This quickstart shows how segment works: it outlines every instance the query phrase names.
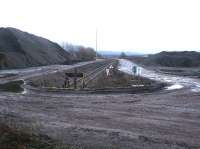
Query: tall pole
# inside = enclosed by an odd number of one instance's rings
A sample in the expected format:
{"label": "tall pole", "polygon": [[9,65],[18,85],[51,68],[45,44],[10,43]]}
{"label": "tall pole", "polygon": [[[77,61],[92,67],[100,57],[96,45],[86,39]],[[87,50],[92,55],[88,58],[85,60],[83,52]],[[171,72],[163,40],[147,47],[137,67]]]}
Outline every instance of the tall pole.
{"label": "tall pole", "polygon": [[98,31],[96,27],[96,61],[97,59],[97,54],[98,44],[97,39],[98,41]]}

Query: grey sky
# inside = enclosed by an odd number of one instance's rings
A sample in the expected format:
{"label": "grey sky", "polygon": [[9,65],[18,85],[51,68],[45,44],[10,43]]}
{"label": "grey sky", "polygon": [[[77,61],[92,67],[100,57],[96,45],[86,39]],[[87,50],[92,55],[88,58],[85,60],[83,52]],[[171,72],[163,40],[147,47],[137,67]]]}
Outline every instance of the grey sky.
{"label": "grey sky", "polygon": [[96,26],[98,29],[98,49],[105,50],[118,50],[153,53],[164,50],[200,50],[200,0],[0,0],[1,7],[0,12],[0,26],[5,27],[9,26],[21,29],[49,39],[57,42],[66,41],[73,44],[95,47],[95,34]]}

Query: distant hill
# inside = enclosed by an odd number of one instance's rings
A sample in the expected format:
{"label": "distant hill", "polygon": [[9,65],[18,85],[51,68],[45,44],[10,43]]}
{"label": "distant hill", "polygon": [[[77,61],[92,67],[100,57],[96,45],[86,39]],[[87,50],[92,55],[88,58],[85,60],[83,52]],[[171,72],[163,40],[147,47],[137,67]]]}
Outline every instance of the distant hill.
{"label": "distant hill", "polygon": [[0,69],[11,68],[20,68],[36,66],[55,64],[63,63],[70,60],[70,54],[62,48],[59,45],[44,38],[36,36],[32,34],[27,33],[14,28],[0,28]]}
{"label": "distant hill", "polygon": [[171,67],[193,67],[200,66],[200,52],[191,51],[177,52],[165,52],[165,51],[157,54],[151,55],[150,55],[145,59],[145,63],[151,65],[157,65]]}

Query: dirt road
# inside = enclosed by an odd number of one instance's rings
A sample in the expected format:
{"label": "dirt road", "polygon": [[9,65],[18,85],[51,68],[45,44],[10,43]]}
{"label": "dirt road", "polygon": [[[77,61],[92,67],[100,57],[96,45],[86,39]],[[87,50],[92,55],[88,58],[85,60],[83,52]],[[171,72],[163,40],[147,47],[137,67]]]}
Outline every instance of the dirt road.
{"label": "dirt road", "polygon": [[[72,69],[76,67],[80,67],[89,64],[94,64],[98,62],[105,61],[100,59],[96,61],[83,62],[72,65],[54,65],[38,67],[34,67],[23,69],[5,70],[1,70],[0,73],[0,82],[1,84],[4,83],[11,81],[20,80],[25,80],[30,78],[39,76],[44,75],[50,74],[58,72],[61,72],[67,70]],[[3,76],[9,75],[10,74],[13,76],[5,77]]]}
{"label": "dirt road", "polygon": [[26,94],[4,93],[5,92],[0,93],[0,112],[1,118],[20,124],[27,125],[27,127],[31,127],[36,131],[46,134],[55,139],[62,141],[66,144],[73,146],[85,148],[99,148],[140,149],[171,149],[175,148],[177,149],[200,148],[200,92],[193,92],[189,89],[183,88],[178,90],[164,90],[152,93],[140,94],[125,94],[93,95],[76,95],[52,93],[32,93]]}

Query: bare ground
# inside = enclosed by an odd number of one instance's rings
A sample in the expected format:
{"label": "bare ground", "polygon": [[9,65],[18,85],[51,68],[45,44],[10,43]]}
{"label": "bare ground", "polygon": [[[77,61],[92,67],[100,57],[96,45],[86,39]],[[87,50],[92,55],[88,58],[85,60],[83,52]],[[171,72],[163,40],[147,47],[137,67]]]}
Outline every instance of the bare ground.
{"label": "bare ground", "polygon": [[[48,92],[29,92],[25,94],[0,92],[0,120],[6,124],[22,128],[23,129],[29,129],[33,132],[47,135],[54,140],[56,140],[70,148],[93,149],[99,148],[106,149],[110,148],[117,149],[191,149],[196,149],[200,148],[200,92],[195,93],[184,87],[184,89],[168,91],[164,90],[152,93],[138,94],[113,94],[103,95],[90,94],[78,95]],[[51,67],[46,70],[37,70],[42,73],[34,72],[29,72],[19,75],[23,78],[30,78],[30,76],[40,76],[45,72],[54,72],[56,69]],[[68,68],[57,68],[65,70]]]}
{"label": "bare ground", "polygon": [[154,149],[159,148],[171,148],[200,148],[200,108],[200,93],[191,93],[187,91],[180,90],[175,92],[170,92],[164,91],[153,93],[129,95],[130,94],[110,95],[82,95],[46,94],[34,94],[24,95],[9,93],[1,93],[0,98],[0,106],[1,116],[6,118],[7,122],[15,122],[15,124],[22,124],[44,134],[48,135],[54,139],[59,140],[71,146],[86,148],[150,148]]}

